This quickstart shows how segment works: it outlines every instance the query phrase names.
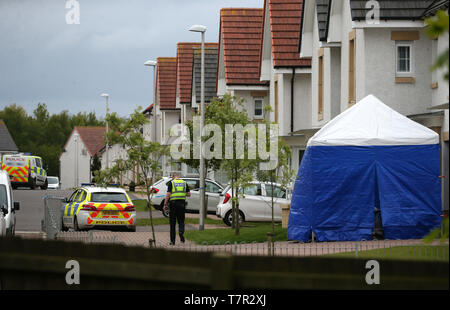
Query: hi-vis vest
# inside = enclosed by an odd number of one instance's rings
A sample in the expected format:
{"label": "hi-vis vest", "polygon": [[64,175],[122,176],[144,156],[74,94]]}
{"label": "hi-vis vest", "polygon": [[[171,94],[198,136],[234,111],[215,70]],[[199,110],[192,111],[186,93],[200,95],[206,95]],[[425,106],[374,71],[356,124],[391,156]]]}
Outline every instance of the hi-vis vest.
{"label": "hi-vis vest", "polygon": [[177,200],[185,200],[186,198],[186,183],[184,180],[176,179],[171,181],[172,185],[172,191],[170,196],[170,200],[172,201]]}

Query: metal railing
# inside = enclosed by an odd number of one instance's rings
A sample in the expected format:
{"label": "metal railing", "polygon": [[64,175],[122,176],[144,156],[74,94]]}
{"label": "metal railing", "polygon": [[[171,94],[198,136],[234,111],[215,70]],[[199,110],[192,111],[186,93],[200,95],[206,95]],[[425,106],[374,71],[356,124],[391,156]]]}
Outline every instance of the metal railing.
{"label": "metal railing", "polygon": [[62,210],[64,203],[64,197],[60,197],[48,195],[43,197],[44,203],[44,217],[42,221],[42,231],[46,233],[47,239],[55,239],[57,233],[61,231],[62,225]]}

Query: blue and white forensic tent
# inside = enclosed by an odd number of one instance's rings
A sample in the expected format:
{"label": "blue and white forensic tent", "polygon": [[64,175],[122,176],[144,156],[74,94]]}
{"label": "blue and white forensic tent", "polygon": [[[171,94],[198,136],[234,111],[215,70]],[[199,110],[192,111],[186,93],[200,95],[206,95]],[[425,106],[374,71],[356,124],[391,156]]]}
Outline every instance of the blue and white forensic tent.
{"label": "blue and white forensic tent", "polygon": [[421,238],[440,224],[441,203],[440,162],[440,147],[438,134],[400,114],[383,103],[373,95],[369,95],[328,123],[309,140],[295,183],[291,205],[288,229],[288,240],[310,241],[313,231],[318,241],[344,241],[371,240],[374,227],[374,208],[380,208],[385,239],[406,239]]}

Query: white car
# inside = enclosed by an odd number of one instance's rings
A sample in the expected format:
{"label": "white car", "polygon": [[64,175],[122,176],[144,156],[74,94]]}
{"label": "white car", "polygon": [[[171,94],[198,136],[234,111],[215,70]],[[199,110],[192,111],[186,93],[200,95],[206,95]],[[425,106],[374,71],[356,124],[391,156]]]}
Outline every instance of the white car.
{"label": "white car", "polygon": [[106,187],[108,188],[84,186],[75,190],[70,197],[66,199],[62,207],[62,230],[67,231],[70,227],[76,231],[101,227],[106,228],[117,228],[115,227],[125,228],[130,231],[136,231],[136,214],[135,207],[124,189],[112,187]]}
{"label": "white car", "polygon": [[[220,200],[220,195],[224,189],[222,185],[215,181],[206,178],[205,183],[205,193],[207,201],[207,212],[213,214],[216,212],[216,207]],[[181,177],[181,179],[187,182],[192,197],[187,197],[186,213],[198,213],[200,204],[199,177]],[[164,201],[167,191],[167,183],[172,180],[172,178],[164,177],[154,184],[152,187],[155,193],[152,199],[152,204],[156,209],[161,211],[166,218],[169,214],[163,211]]]}
{"label": "white car", "polygon": [[13,192],[11,187],[10,178],[9,174],[6,171],[0,170],[0,236],[13,236],[15,233],[16,220],[15,216],[15,212],[19,210],[20,206],[18,202],[13,202]]}
{"label": "white car", "polygon": [[[271,183],[251,182],[248,187],[238,190],[245,196],[239,198],[239,208],[240,222],[249,221],[272,221],[272,198]],[[231,204],[232,192],[231,187],[228,185],[222,194],[222,198],[216,209],[216,215],[223,220],[226,225],[231,226],[232,224],[232,202]],[[289,204],[290,202],[287,191],[278,184],[274,183],[274,221],[281,222],[282,214],[280,206],[282,204]]]}
{"label": "white car", "polygon": [[60,189],[60,182],[58,177],[50,176],[47,177],[48,185],[48,189],[53,189],[57,190]]}

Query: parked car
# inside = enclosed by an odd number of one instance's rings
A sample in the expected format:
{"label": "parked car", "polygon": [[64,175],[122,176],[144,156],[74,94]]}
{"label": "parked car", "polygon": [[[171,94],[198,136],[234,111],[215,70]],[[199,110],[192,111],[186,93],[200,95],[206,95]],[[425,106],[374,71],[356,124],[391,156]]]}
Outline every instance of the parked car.
{"label": "parked car", "polygon": [[62,230],[67,231],[70,227],[76,231],[85,230],[99,227],[108,228],[117,228],[115,227],[125,228],[130,231],[136,231],[136,213],[135,208],[126,191],[120,188],[109,187],[105,188],[89,186],[84,186],[75,190],[70,197],[66,199],[62,209]]}
{"label": "parked car", "polygon": [[58,177],[50,176],[47,177],[48,183],[48,189],[53,189],[57,190],[61,188],[60,187],[61,184]]}
{"label": "parked car", "polygon": [[[216,212],[216,207],[220,200],[220,194],[223,192],[224,188],[220,183],[210,179],[205,179],[205,191],[207,202],[207,212],[213,214]],[[180,177],[185,181],[186,181],[190,190],[191,197],[187,197],[186,213],[198,213],[200,204],[200,194],[199,185],[200,181],[198,177]],[[167,183],[172,180],[172,178],[164,177],[154,184],[152,188],[155,192],[152,201],[154,208],[162,212],[164,216],[168,217],[168,211],[163,212],[164,201],[167,191]]]}
{"label": "parked car", "polygon": [[[239,199],[239,222],[250,221],[272,221],[272,189],[272,184],[259,182],[251,182],[249,186],[239,190],[244,196]],[[222,198],[216,209],[216,215],[223,220],[226,225],[231,226],[232,224],[232,202],[231,204],[232,193],[231,186],[228,185],[222,193]],[[281,222],[281,211],[280,204],[289,204],[290,202],[288,195],[288,191],[280,186],[280,184],[274,183],[274,221]]]}
{"label": "parked car", "polygon": [[17,202],[13,202],[13,192],[11,187],[10,178],[9,174],[6,171],[0,170],[0,236],[14,236],[15,232],[16,223],[15,212],[20,209],[20,204]]}

